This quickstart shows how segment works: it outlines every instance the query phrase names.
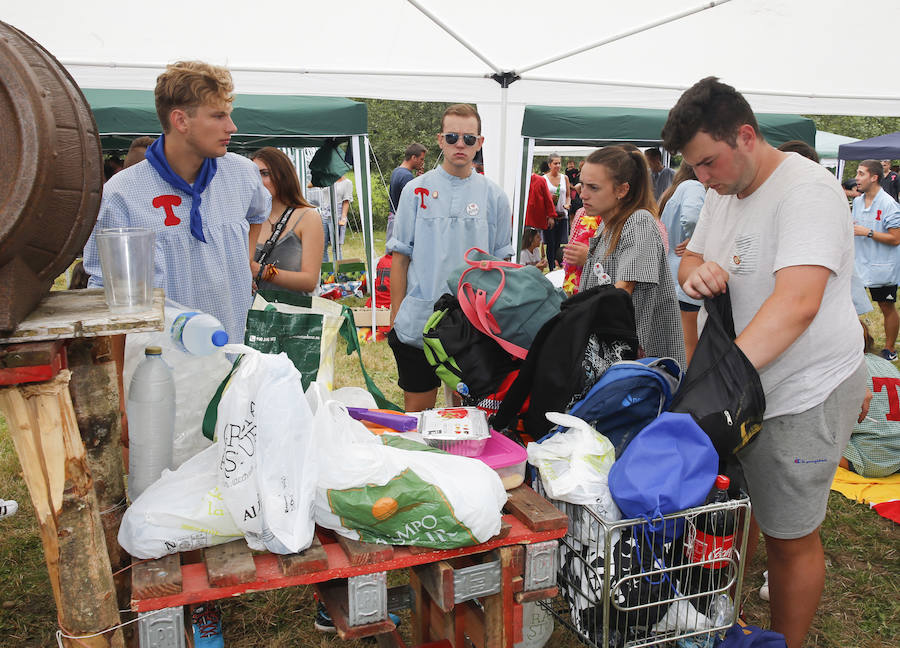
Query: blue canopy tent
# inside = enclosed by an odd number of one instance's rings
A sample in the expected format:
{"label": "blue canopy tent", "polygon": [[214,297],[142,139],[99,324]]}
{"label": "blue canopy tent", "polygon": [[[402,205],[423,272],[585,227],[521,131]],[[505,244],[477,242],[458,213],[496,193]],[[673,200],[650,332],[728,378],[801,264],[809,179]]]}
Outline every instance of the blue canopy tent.
{"label": "blue canopy tent", "polygon": [[845,160],[863,160],[870,159],[883,160],[900,158],[900,131],[841,145],[838,150],[838,160],[837,178],[842,178]]}

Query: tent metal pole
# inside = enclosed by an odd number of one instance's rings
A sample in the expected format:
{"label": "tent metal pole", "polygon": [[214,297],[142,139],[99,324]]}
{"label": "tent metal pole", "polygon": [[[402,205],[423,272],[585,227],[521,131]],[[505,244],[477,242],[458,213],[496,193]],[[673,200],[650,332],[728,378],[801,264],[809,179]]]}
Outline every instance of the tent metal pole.
{"label": "tent metal pole", "polygon": [[406,0],[439,27],[490,68],[497,74],[501,74],[502,70],[488,59],[472,45],[456,32],[443,22],[434,14],[423,6],[416,0]]}
{"label": "tent metal pole", "polygon": [[371,300],[371,312],[372,340],[375,340],[376,328],[375,277],[374,238],[374,231],[372,207],[372,195],[370,179],[369,145],[368,136],[358,136],[351,137],[357,196],[359,203],[363,234],[366,263],[366,280]]}
{"label": "tent metal pole", "polygon": [[332,268],[335,273],[337,270],[337,262],[341,256],[340,247],[338,241],[338,227],[339,217],[337,213],[336,196],[333,184],[326,189],[328,189],[331,208],[331,212],[330,235],[332,251]]}
{"label": "tent metal pole", "polygon": [[498,178],[501,185],[505,184],[505,173],[507,145],[507,126],[508,122],[507,118],[508,102],[508,87],[504,84],[501,88],[500,119],[499,174]]}
{"label": "tent metal pole", "polygon": [[709,0],[702,5],[675,14],[650,23],[621,33],[581,47],[566,53],[549,58],[519,69],[514,72],[519,75],[532,70],[579,54],[623,39],[681,19],[688,16],[731,2],[731,0]]}
{"label": "tent metal pole", "polygon": [[531,169],[533,165],[534,149],[535,142],[534,138],[525,138],[525,145],[523,149],[520,178],[520,190],[518,194],[518,208],[515,213],[513,222],[514,236],[516,239],[516,255],[514,261],[517,260],[521,247],[523,228],[527,206],[527,197],[530,191]]}

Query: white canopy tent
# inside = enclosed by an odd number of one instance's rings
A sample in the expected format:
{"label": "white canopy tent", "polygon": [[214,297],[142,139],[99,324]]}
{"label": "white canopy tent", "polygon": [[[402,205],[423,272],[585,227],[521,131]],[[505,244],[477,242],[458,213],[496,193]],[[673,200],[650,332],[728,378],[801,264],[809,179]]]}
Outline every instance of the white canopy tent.
{"label": "white canopy tent", "polygon": [[97,88],[150,89],[165,63],[194,57],[231,67],[238,92],[366,97],[428,101],[463,101],[477,103],[484,122],[486,173],[515,198],[522,149],[521,124],[525,104],[670,108],[685,89],[704,76],[717,75],[743,92],[756,112],[900,115],[900,89],[890,75],[859,75],[853,56],[821,58],[820,43],[841,43],[847,52],[859,51],[872,42],[892,42],[900,19],[900,2],[879,6],[879,19],[862,30],[847,30],[844,3],[838,0],[647,0],[582,3],[574,14],[560,14],[560,28],[547,27],[547,4],[536,0],[343,0],[338,7],[325,3],[221,0],[214,5],[159,0],[155,3],[34,0],[27,3],[5,3],[2,19],[31,35],[63,62],[81,86]]}

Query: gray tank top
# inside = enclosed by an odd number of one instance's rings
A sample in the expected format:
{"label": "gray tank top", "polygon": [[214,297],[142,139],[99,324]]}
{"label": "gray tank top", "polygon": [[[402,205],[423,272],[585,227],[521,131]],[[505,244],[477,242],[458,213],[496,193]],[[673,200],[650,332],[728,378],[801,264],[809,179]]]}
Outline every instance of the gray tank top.
{"label": "gray tank top", "polygon": [[[268,257],[267,263],[276,263],[276,268],[292,271],[300,271],[302,258],[302,243],[293,230],[282,234]],[[267,281],[260,281],[259,290],[285,290],[285,288],[277,286]],[[264,245],[256,244],[256,256],[257,260]],[[311,295],[315,293],[292,291],[300,294]]]}

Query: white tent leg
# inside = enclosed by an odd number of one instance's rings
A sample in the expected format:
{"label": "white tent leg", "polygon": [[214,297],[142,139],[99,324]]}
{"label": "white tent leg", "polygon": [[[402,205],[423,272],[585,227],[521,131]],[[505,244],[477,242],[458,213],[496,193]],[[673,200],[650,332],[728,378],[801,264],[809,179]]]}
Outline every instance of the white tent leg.
{"label": "white tent leg", "polygon": [[376,326],[376,307],[374,290],[375,286],[376,268],[374,245],[374,219],[372,211],[372,200],[368,137],[356,135],[351,138],[351,144],[353,155],[356,190],[360,208],[360,213],[364,238],[364,246],[366,262],[366,278],[372,304],[371,312],[372,339],[375,340]]}

